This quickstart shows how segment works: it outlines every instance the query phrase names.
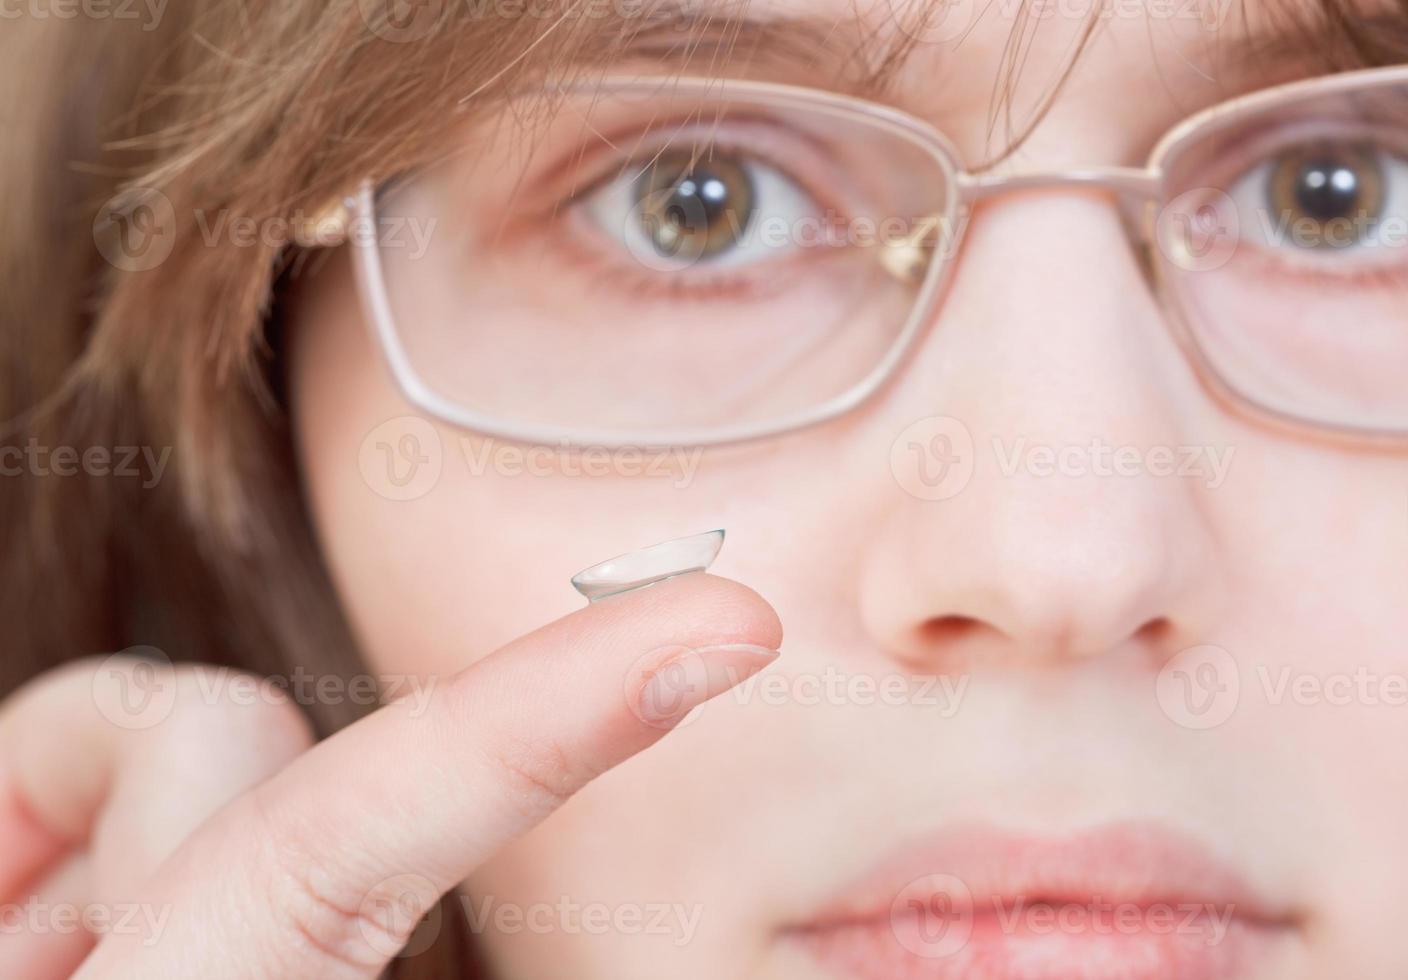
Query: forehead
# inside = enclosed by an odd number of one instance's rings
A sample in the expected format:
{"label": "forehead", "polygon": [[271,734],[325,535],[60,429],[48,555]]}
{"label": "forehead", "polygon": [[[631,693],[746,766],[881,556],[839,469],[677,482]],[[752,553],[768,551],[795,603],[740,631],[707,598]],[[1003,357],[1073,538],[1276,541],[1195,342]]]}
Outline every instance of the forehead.
{"label": "forehead", "polygon": [[630,16],[648,25],[655,21],[683,34],[731,37],[732,54],[747,59],[769,54],[763,44],[785,42],[767,28],[782,28],[804,38],[819,60],[836,54],[855,55],[860,48],[871,61],[890,61],[893,55],[990,57],[1001,51],[1042,59],[1059,58],[1083,38],[1102,36],[1143,41],[1143,52],[1171,50],[1211,57],[1219,51],[1281,58],[1295,53],[1328,55],[1346,25],[1358,21],[1365,33],[1397,33],[1408,49],[1408,9],[1396,5],[1396,0],[657,0],[597,0],[603,3],[629,6]]}
{"label": "forehead", "polygon": [[[1404,34],[1408,16],[1389,6],[1394,0],[1364,0],[1357,8],[1338,5],[1359,0],[677,0],[663,0],[641,19],[627,48],[658,69],[756,77],[835,89],[884,101],[940,123],[961,145],[984,145],[979,158],[1000,154],[1003,146],[1023,139],[1038,119],[1052,118],[1043,128],[1059,140],[1061,119],[1080,121],[1085,149],[1102,157],[1125,156],[1129,143],[1150,142],[1181,116],[1250,90],[1299,77],[1373,63],[1331,28],[1348,24],[1378,36]],[[1093,116],[1103,123],[1110,145],[1101,145],[1101,131],[1084,124]]]}

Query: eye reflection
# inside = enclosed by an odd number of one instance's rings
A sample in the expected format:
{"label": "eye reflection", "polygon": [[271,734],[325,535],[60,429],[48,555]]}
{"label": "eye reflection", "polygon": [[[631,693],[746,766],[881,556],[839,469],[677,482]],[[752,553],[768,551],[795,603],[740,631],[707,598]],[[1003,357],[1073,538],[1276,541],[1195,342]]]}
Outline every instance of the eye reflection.
{"label": "eye reflection", "polygon": [[665,155],[635,182],[635,204],[642,230],[658,253],[666,257],[714,258],[737,245],[753,220],[756,196],[754,181],[745,166],[735,160],[723,159],[698,160],[688,153]]}

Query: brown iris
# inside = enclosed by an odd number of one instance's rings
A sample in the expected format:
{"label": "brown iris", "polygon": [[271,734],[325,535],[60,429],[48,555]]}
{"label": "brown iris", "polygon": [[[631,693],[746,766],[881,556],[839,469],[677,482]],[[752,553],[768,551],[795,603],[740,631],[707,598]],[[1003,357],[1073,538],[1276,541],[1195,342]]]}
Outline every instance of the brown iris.
{"label": "brown iris", "polygon": [[1269,207],[1275,218],[1286,221],[1286,228],[1297,244],[1322,248],[1338,248],[1360,243],[1369,231],[1369,223],[1379,219],[1384,202],[1383,178],[1378,151],[1372,146],[1349,144],[1313,144],[1284,153],[1274,161],[1267,193]]}
{"label": "brown iris", "polygon": [[755,190],[749,174],[738,162],[719,158],[699,159],[689,153],[663,154],[637,181],[635,187],[635,211],[642,227],[657,252],[663,256],[693,260],[717,256],[739,242],[752,219],[755,203]]}

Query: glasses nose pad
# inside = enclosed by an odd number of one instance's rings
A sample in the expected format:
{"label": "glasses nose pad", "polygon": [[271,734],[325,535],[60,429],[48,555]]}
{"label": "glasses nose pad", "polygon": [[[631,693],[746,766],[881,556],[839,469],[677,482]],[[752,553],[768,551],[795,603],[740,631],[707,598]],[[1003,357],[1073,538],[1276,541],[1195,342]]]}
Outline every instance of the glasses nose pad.
{"label": "glasses nose pad", "polygon": [[877,257],[881,267],[898,282],[913,286],[921,282],[932,260],[937,244],[935,230],[941,216],[929,216],[920,220],[912,231],[902,237],[882,243]]}
{"label": "glasses nose pad", "polygon": [[887,273],[900,283],[917,288],[924,280],[934,262],[951,259],[958,235],[967,216],[967,205],[960,205],[953,214],[937,213],[918,219],[908,234],[882,242],[878,251],[877,260]]}

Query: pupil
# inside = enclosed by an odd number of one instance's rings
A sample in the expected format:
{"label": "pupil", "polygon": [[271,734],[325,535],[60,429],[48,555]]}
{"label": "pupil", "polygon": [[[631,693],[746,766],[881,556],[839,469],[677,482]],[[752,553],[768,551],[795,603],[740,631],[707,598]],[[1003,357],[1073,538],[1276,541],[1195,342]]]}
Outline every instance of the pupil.
{"label": "pupil", "polygon": [[1361,181],[1357,173],[1343,162],[1331,159],[1322,158],[1305,161],[1295,185],[1296,204],[1302,214],[1320,221],[1354,215],[1361,194]]}
{"label": "pupil", "polygon": [[686,177],[677,183],[668,206],[668,212],[676,227],[682,230],[704,232],[721,220],[725,220],[730,209],[728,204],[729,194],[726,184],[717,177],[707,176],[702,178]]}

